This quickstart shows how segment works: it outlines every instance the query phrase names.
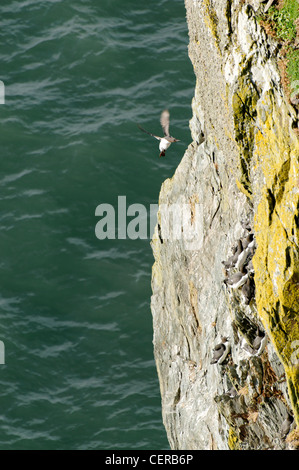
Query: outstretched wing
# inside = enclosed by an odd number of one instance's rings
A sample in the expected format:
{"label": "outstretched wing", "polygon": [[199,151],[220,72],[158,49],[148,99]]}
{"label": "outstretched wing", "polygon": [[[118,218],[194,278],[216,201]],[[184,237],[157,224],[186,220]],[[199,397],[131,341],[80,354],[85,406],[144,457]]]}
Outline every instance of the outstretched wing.
{"label": "outstretched wing", "polygon": [[164,136],[169,136],[169,111],[167,110],[163,110],[161,114],[160,121],[164,134]]}
{"label": "outstretched wing", "polygon": [[155,135],[147,131],[138,124],[137,123],[138,128],[142,131],[151,136],[159,140],[161,140],[161,137]]}

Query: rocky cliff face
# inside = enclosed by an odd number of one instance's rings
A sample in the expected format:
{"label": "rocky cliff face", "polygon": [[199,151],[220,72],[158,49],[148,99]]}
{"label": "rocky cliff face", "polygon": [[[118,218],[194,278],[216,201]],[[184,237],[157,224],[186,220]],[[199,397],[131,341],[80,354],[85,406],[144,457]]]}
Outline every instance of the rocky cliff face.
{"label": "rocky cliff face", "polygon": [[[206,0],[185,0],[190,39],[189,54],[194,67],[196,83],[190,127],[193,141],[189,146],[173,177],[165,181],[160,192],[158,221],[152,243],[155,260],[152,275],[152,308],[154,331],[154,350],[161,390],[163,418],[172,449],[281,449],[298,447],[299,401],[299,230],[299,143],[294,128],[297,124],[296,110],[288,103],[282,90],[277,65],[277,45],[267,36],[255,17],[260,1]],[[191,221],[196,208],[200,208],[200,223],[197,227],[200,243],[193,245],[183,237],[170,237],[168,231],[168,220],[163,209],[173,207],[190,207]],[[228,354],[222,363],[213,358],[215,345],[220,344],[222,337],[229,337],[226,346]],[[185,226],[182,220],[179,232],[184,234]],[[232,277],[243,280],[239,286]],[[202,131],[206,139],[202,143]]]}

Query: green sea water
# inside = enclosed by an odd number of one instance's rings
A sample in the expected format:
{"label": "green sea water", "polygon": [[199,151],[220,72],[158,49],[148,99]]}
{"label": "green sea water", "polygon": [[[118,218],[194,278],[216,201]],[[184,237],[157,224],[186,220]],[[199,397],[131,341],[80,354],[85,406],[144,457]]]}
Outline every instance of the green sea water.
{"label": "green sea water", "polygon": [[[187,49],[188,34],[183,0],[73,0],[0,0],[0,78],[5,84],[5,104],[0,106],[1,167],[0,172],[0,340],[5,344],[5,364],[0,366],[0,449],[147,449],[154,450],[169,449],[162,421],[159,385],[153,356],[152,321],[150,310],[152,253],[149,239],[97,239],[95,208],[104,202],[117,208],[118,195],[126,196],[127,204],[139,203],[147,207],[158,202],[160,186],[165,179],[172,176],[190,141],[189,121],[195,80]],[[159,114],[166,106],[171,112],[171,133],[182,141],[171,146],[165,158],[159,159],[158,141],[139,131],[136,122],[155,133],[160,133]]]}

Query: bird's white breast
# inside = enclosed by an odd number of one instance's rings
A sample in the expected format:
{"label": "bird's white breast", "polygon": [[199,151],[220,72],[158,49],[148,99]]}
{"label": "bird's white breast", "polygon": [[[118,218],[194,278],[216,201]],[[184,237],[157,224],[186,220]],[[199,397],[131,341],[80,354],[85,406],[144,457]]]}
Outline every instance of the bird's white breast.
{"label": "bird's white breast", "polygon": [[229,353],[231,348],[230,343],[226,341],[224,344],[225,346],[225,350],[223,354],[219,360],[218,359],[218,364],[222,364],[226,358],[228,354]]}
{"label": "bird's white breast", "polygon": [[161,152],[167,150],[171,144],[172,143],[167,140],[168,139],[162,138],[159,145],[159,149]]}

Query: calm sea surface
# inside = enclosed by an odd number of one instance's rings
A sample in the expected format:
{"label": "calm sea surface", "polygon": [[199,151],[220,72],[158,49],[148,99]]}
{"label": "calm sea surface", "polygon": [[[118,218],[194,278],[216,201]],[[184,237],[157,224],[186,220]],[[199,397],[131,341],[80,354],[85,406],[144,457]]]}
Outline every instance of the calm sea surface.
{"label": "calm sea surface", "polygon": [[[172,175],[191,139],[188,124],[195,79],[187,53],[188,37],[183,0],[46,0],[0,0],[0,79],[5,83],[6,103],[0,106],[1,167],[0,172],[0,339],[5,345],[5,365],[0,365],[0,449],[146,449],[155,450],[168,449],[166,434],[162,423],[159,386],[153,356],[151,315],[150,310],[152,253],[149,240],[98,240],[95,235],[95,209],[99,204],[108,203],[117,208],[118,195],[126,196],[128,204],[139,203],[147,207],[158,202],[161,183]],[[183,142],[172,145],[163,160],[158,158],[158,142],[136,128],[137,121],[153,133],[160,133],[159,116],[165,106],[171,111],[171,133]]]}

